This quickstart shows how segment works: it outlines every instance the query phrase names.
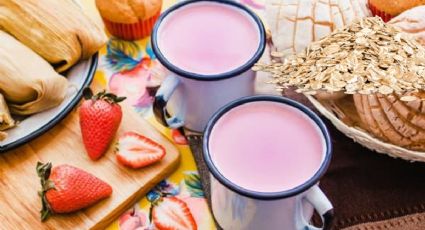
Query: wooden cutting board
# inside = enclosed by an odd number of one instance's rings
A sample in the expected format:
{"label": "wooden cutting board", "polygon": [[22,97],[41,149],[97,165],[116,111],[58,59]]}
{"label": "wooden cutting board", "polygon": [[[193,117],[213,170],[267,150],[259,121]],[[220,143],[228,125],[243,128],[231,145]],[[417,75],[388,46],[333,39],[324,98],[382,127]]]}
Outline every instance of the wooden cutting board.
{"label": "wooden cutting board", "polygon": [[[162,144],[166,149],[166,156],[161,162],[138,170],[134,170],[123,167],[116,162],[113,145],[101,159],[95,162],[90,160],[85,152],[81,137],[77,109],[72,112],[60,123],[54,128],[45,134],[31,142],[15,150],[0,155],[0,229],[103,229],[145,194],[154,186],[177,168],[179,161],[179,154],[176,148],[163,136],[141,117],[130,107],[123,104],[123,119],[118,136],[125,131],[136,131]],[[40,213],[41,203],[37,192],[40,188],[40,183],[35,170],[37,161],[51,162],[55,165],[65,163],[78,167],[87,171],[107,182],[113,187],[113,193],[111,197],[85,210],[73,214],[51,216],[44,224],[40,220]]]}

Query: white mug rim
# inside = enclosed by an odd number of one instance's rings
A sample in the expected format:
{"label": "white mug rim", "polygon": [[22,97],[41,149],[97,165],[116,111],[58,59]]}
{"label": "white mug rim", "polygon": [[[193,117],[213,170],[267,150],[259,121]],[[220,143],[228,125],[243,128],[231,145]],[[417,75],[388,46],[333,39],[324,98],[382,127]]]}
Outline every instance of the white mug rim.
{"label": "white mug rim", "polygon": [[[229,103],[214,114],[209,121],[204,132],[203,141],[203,158],[212,176],[229,189],[239,194],[244,196],[262,200],[272,200],[286,198],[300,194],[316,184],[324,174],[329,166],[332,155],[332,145],[329,133],[323,121],[319,117],[319,116],[302,104],[288,98],[276,96],[264,95],[259,95],[255,96],[250,96],[241,98]],[[231,109],[243,104],[258,101],[268,101],[282,103],[294,107],[308,116],[319,128],[324,139],[326,147],[325,148],[323,160],[319,168],[314,175],[303,183],[291,189],[275,192],[260,192],[247,189],[240,186],[226,178],[218,169],[214,163],[210,154],[209,147],[209,142],[210,136],[216,122]]]}
{"label": "white mug rim", "polygon": [[[243,5],[233,1],[223,0],[188,0],[176,4],[171,7],[161,14],[154,26],[151,38],[151,42],[153,51],[155,55],[162,65],[163,65],[170,71],[183,77],[195,80],[208,81],[222,80],[237,76],[246,71],[250,69],[261,57],[265,49],[266,43],[266,35],[265,28],[260,18],[252,11],[248,8]],[[169,61],[161,51],[158,44],[158,38],[159,31],[161,24],[166,17],[176,10],[180,9],[180,8],[190,4],[198,4],[203,2],[210,2],[222,4],[225,4],[243,11],[249,15],[253,20],[258,27],[259,35],[259,42],[258,47],[256,51],[248,61],[244,64],[234,69],[223,73],[208,75],[190,72],[180,68],[175,65]]]}

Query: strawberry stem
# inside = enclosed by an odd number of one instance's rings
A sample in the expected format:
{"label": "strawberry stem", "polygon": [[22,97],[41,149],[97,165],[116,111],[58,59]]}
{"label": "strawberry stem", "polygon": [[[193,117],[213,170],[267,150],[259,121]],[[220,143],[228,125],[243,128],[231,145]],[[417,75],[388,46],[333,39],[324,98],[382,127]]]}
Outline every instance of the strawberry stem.
{"label": "strawberry stem", "polygon": [[112,104],[117,103],[119,103],[125,100],[127,98],[125,97],[119,97],[116,95],[115,94],[106,92],[106,90],[104,90],[94,95],[91,89],[87,87],[87,88],[84,89],[83,94],[84,98],[87,100],[104,100]]}
{"label": "strawberry stem", "polygon": [[55,189],[54,182],[48,179],[50,175],[51,171],[52,165],[50,162],[45,164],[38,162],[36,167],[37,173],[37,174],[40,178],[40,181],[42,189],[38,193],[41,198],[42,204],[42,208],[40,211],[41,217],[41,221],[45,221],[50,215],[52,211],[45,195],[47,191],[51,189]]}

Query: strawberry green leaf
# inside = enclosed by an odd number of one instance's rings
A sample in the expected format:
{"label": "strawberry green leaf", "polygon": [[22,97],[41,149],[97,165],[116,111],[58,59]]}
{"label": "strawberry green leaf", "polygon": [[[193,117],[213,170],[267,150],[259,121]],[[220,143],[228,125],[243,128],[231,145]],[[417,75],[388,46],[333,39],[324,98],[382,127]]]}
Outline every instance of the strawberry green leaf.
{"label": "strawberry green leaf", "polygon": [[196,197],[203,198],[204,196],[204,194],[200,178],[199,174],[194,172],[185,172],[184,175],[184,181],[192,197]]}
{"label": "strawberry green leaf", "polygon": [[125,100],[127,98],[125,97],[116,97],[115,99],[115,103],[119,103]]}
{"label": "strawberry green leaf", "polygon": [[53,181],[49,180],[49,178],[51,171],[52,165],[50,162],[45,164],[38,162],[36,168],[37,174],[40,178],[40,182],[41,184],[42,190],[37,193],[41,196],[42,208],[40,211],[41,216],[41,220],[44,221],[48,218],[51,213],[51,209],[45,195],[47,191],[51,189],[55,189],[55,187]]}
{"label": "strawberry green leaf", "polygon": [[[127,98],[125,97],[119,97],[116,95],[112,93],[108,92],[105,91],[107,90],[103,90],[95,95],[94,96],[89,88],[86,88],[84,92],[83,93],[88,89],[84,97],[87,99],[98,100],[102,99],[112,104],[117,103],[119,103],[125,100]],[[90,91],[88,91],[89,89]]]}
{"label": "strawberry green leaf", "polygon": [[48,178],[50,175],[52,164],[50,162],[46,164],[44,164],[41,162],[37,162],[37,164],[36,168],[37,174],[44,183],[44,180],[48,179]]}
{"label": "strawberry green leaf", "polygon": [[45,196],[43,195],[41,199],[42,199],[42,209],[40,211],[41,217],[41,221],[44,222],[52,213],[49,205],[47,200]]}
{"label": "strawberry green leaf", "polygon": [[49,180],[46,180],[44,185],[43,186],[43,190],[46,191],[50,190],[51,189],[56,189],[53,181]]}
{"label": "strawberry green leaf", "polygon": [[109,97],[113,99],[115,99],[117,96],[115,94],[111,93],[104,93],[103,96],[105,97]]}

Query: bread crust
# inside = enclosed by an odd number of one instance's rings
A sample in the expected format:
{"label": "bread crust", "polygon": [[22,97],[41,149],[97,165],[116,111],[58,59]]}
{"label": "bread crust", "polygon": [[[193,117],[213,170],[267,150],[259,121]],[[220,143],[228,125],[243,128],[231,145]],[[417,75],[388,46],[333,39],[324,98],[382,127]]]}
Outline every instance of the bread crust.
{"label": "bread crust", "polygon": [[405,11],[420,5],[425,5],[425,0],[369,0],[369,4],[373,5],[377,9],[393,16],[396,16]]}

